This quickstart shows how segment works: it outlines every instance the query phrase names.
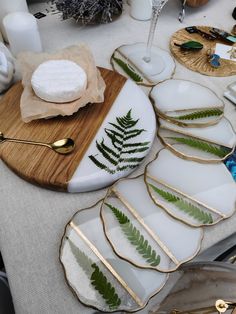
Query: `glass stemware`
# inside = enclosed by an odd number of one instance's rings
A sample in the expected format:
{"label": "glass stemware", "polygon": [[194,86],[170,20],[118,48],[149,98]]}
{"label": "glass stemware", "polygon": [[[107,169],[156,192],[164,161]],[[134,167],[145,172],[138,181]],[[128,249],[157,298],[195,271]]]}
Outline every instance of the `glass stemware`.
{"label": "glass stemware", "polygon": [[151,52],[153,44],[154,37],[158,20],[161,12],[164,6],[168,1],[169,0],[152,0],[152,13],[151,24],[148,39],[147,45],[146,54],[144,57],[144,61],[148,63],[151,62]]}
{"label": "glass stemware", "polygon": [[175,65],[174,61],[168,52],[161,49],[153,45],[153,43],[159,17],[163,8],[168,1],[169,0],[150,0],[152,5],[152,15],[150,28],[147,43],[139,43],[128,45],[122,46],[116,49],[111,59],[112,64],[114,69],[123,74],[125,74],[134,80],[139,84],[150,86],[152,86],[163,80],[167,79],[171,77],[174,71]]}

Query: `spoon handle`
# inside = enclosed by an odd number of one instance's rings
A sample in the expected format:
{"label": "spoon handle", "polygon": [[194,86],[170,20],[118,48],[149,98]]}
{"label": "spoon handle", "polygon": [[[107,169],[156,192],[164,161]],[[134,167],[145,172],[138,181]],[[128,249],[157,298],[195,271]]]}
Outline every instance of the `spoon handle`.
{"label": "spoon handle", "polygon": [[26,140],[15,139],[11,138],[4,138],[3,141],[4,143],[5,141],[18,143],[25,144],[34,145],[43,146],[48,148],[52,148],[50,144],[38,142]]}

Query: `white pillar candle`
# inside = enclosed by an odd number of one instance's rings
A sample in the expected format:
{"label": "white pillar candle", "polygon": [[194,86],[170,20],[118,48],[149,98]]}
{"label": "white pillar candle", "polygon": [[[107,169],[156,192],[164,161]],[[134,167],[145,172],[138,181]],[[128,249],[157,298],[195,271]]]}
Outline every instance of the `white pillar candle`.
{"label": "white pillar candle", "polygon": [[130,0],[130,7],[131,5],[130,11],[130,15],[134,18],[138,20],[147,20],[151,19],[152,13],[152,0]]}
{"label": "white pillar candle", "polygon": [[36,19],[32,14],[25,12],[14,12],[16,13],[11,13],[4,17],[3,22],[4,27],[6,31],[12,53],[16,56],[19,52],[26,51],[41,52],[42,48],[40,36]]}
{"label": "white pillar candle", "polygon": [[5,40],[7,41],[7,37],[2,22],[4,17],[8,14],[14,12],[28,12],[28,7],[26,1],[27,0],[0,0],[0,29],[2,33]]}

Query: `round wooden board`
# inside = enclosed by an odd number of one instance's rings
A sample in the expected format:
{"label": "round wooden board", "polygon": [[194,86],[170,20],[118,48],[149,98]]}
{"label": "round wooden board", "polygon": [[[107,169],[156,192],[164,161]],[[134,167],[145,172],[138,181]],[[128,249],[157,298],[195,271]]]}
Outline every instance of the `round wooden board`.
{"label": "round wooden board", "polygon": [[[212,40],[214,41],[207,40],[198,34],[189,34],[185,29],[181,29],[172,35],[170,42],[170,49],[172,53],[176,60],[189,69],[195,72],[198,72],[205,75],[218,77],[231,76],[236,74],[236,62],[222,59],[220,60],[221,64],[220,68],[215,68],[210,65],[208,56],[210,51],[214,51],[216,43],[228,44],[223,41],[217,40]],[[204,46],[202,50],[194,52],[192,51],[182,51],[179,47],[175,46],[175,43],[180,44],[191,40],[201,42]],[[200,26],[196,26],[201,30],[209,33],[209,31],[213,27]]]}
{"label": "round wooden board", "polygon": [[[132,109],[132,115],[139,118],[142,105],[148,105],[150,101],[138,86],[121,75],[113,71],[106,69],[100,69],[102,75],[106,84],[105,97],[104,103],[92,104],[82,108],[72,116],[64,117],[59,116],[51,119],[47,119],[35,120],[29,123],[25,123],[21,120],[20,105],[20,100],[23,89],[21,83],[15,84],[5,95],[0,103],[0,130],[7,137],[50,143],[63,138],[72,138],[75,142],[75,149],[70,155],[61,155],[46,147],[7,142],[0,143],[0,157],[7,165],[11,169],[18,175],[31,183],[39,185],[43,187],[60,191],[76,192],[89,191],[104,187],[114,182],[118,178],[129,174],[131,171],[121,172],[117,173],[113,176],[101,169],[89,159],[90,155],[100,158],[100,153],[96,146],[97,141],[102,141],[110,122],[116,123],[116,117],[122,115]],[[148,119],[152,121],[152,113],[153,109],[150,102],[149,114],[147,118],[143,118],[140,127],[149,131],[146,120]],[[156,126],[151,122],[152,127],[151,132],[144,132],[150,135],[143,140],[150,141],[150,147],[154,136]],[[110,143],[105,137],[105,142]],[[138,101],[139,96],[142,100]]]}

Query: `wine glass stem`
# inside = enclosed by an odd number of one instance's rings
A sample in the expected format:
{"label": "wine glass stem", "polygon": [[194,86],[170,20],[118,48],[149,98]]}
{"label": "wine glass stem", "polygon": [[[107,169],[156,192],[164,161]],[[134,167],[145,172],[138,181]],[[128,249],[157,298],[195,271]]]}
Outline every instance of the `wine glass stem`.
{"label": "wine glass stem", "polygon": [[148,63],[151,61],[151,51],[153,43],[155,33],[157,24],[160,11],[156,5],[153,5],[152,8],[152,13],[151,24],[148,39],[146,50],[146,54],[144,57],[144,61]]}

